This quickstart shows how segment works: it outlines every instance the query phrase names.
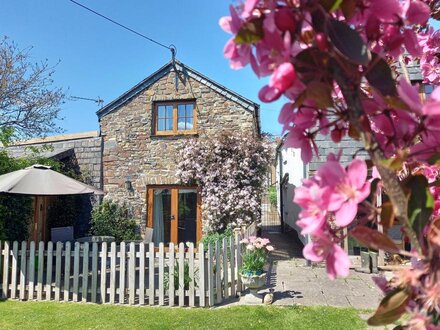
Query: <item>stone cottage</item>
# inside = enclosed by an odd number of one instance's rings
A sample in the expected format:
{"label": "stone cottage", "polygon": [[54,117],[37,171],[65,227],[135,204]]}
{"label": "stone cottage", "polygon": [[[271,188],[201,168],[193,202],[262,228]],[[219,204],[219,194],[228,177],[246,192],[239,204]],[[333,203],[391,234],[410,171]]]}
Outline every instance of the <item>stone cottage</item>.
{"label": "stone cottage", "polygon": [[102,188],[106,194],[106,198],[120,202],[126,202],[132,209],[134,217],[139,220],[141,233],[145,233],[147,228],[153,228],[153,241],[158,242],[196,242],[202,237],[201,200],[197,187],[180,186],[176,175],[179,151],[189,138],[206,139],[216,134],[227,131],[242,131],[258,138],[260,134],[259,106],[180,62],[169,62],[161,68],[97,112],[103,141],[102,154],[103,181]]}

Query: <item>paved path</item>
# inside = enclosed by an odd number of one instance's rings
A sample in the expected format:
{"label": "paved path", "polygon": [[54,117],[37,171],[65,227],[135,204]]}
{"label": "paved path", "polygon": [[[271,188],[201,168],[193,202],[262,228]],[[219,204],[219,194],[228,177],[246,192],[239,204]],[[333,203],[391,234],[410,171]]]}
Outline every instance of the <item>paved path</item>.
{"label": "paved path", "polygon": [[359,273],[351,270],[349,277],[332,281],[327,277],[325,268],[316,266],[312,267],[308,266],[306,261],[301,254],[302,247],[297,237],[295,231],[289,234],[273,233],[263,233],[263,236],[269,238],[276,249],[272,255],[269,269],[268,288],[274,288],[274,305],[289,305],[293,304],[312,305],[323,305],[343,307],[350,307],[366,309],[375,309],[381,299],[381,292],[376,287],[371,278],[370,274]]}

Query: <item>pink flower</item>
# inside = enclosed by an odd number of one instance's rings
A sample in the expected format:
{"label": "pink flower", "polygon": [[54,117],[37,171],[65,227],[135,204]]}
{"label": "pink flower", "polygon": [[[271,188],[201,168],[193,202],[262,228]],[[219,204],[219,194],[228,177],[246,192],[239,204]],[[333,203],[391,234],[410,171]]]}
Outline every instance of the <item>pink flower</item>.
{"label": "pink flower", "polygon": [[370,182],[367,181],[367,167],[365,161],[358,159],[354,159],[346,170],[337,161],[329,161],[319,168],[316,175],[322,180],[324,186],[330,186],[332,189],[328,210],[335,212],[335,223],[341,227],[346,226],[352,222],[357,213],[358,208],[358,204],[367,198],[370,192]]}
{"label": "pink flower", "polygon": [[270,245],[268,245],[267,244],[266,249],[270,252],[274,250],[274,247]]}
{"label": "pink flower", "polygon": [[349,275],[349,271],[350,263],[347,253],[337,244],[332,241],[327,237],[323,234],[322,234],[318,236],[317,235],[316,239],[306,245],[303,250],[303,254],[305,258],[311,261],[316,262],[326,261],[327,273],[330,279],[334,279],[338,276],[345,277]]}
{"label": "pink flower", "polygon": [[287,62],[280,65],[273,73],[270,80],[268,85],[265,86],[260,90],[259,95],[260,100],[264,102],[271,102],[277,100],[288,88],[292,86],[295,81],[296,77],[295,69],[291,63]]}
{"label": "pink flower", "polygon": [[241,240],[240,243],[243,244],[249,244],[249,240],[245,238]]}

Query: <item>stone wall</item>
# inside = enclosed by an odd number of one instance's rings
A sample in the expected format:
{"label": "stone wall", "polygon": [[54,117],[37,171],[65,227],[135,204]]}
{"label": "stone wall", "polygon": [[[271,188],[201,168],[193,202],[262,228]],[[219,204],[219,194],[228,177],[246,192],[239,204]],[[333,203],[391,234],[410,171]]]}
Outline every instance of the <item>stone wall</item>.
{"label": "stone wall", "polygon": [[[132,209],[135,217],[141,225],[141,229],[145,227],[146,221],[146,203],[147,185],[158,184],[179,184],[176,175],[179,150],[185,145],[185,141],[192,138],[205,139],[212,135],[226,131],[240,131],[255,134],[258,130],[253,112],[231,99],[226,97],[206,84],[187,76],[185,84],[180,80],[176,91],[175,72],[171,71],[116,109],[100,117],[101,134],[103,138],[103,188],[106,194],[106,198],[121,202],[128,202]],[[153,136],[153,130],[152,115],[155,101],[195,100],[197,116],[197,134],[193,135],[163,136]],[[125,185],[125,181],[130,181],[134,191],[128,191]]]}

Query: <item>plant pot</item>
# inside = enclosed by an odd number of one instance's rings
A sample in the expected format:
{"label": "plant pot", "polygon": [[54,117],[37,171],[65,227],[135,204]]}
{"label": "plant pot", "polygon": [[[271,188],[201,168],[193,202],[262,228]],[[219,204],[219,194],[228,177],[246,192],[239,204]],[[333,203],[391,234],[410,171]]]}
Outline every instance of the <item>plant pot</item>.
{"label": "plant pot", "polygon": [[244,302],[250,304],[258,304],[262,303],[262,296],[258,294],[259,289],[265,286],[267,279],[267,273],[263,273],[259,275],[251,274],[240,274],[242,281],[243,285],[249,288],[250,293],[244,297]]}

